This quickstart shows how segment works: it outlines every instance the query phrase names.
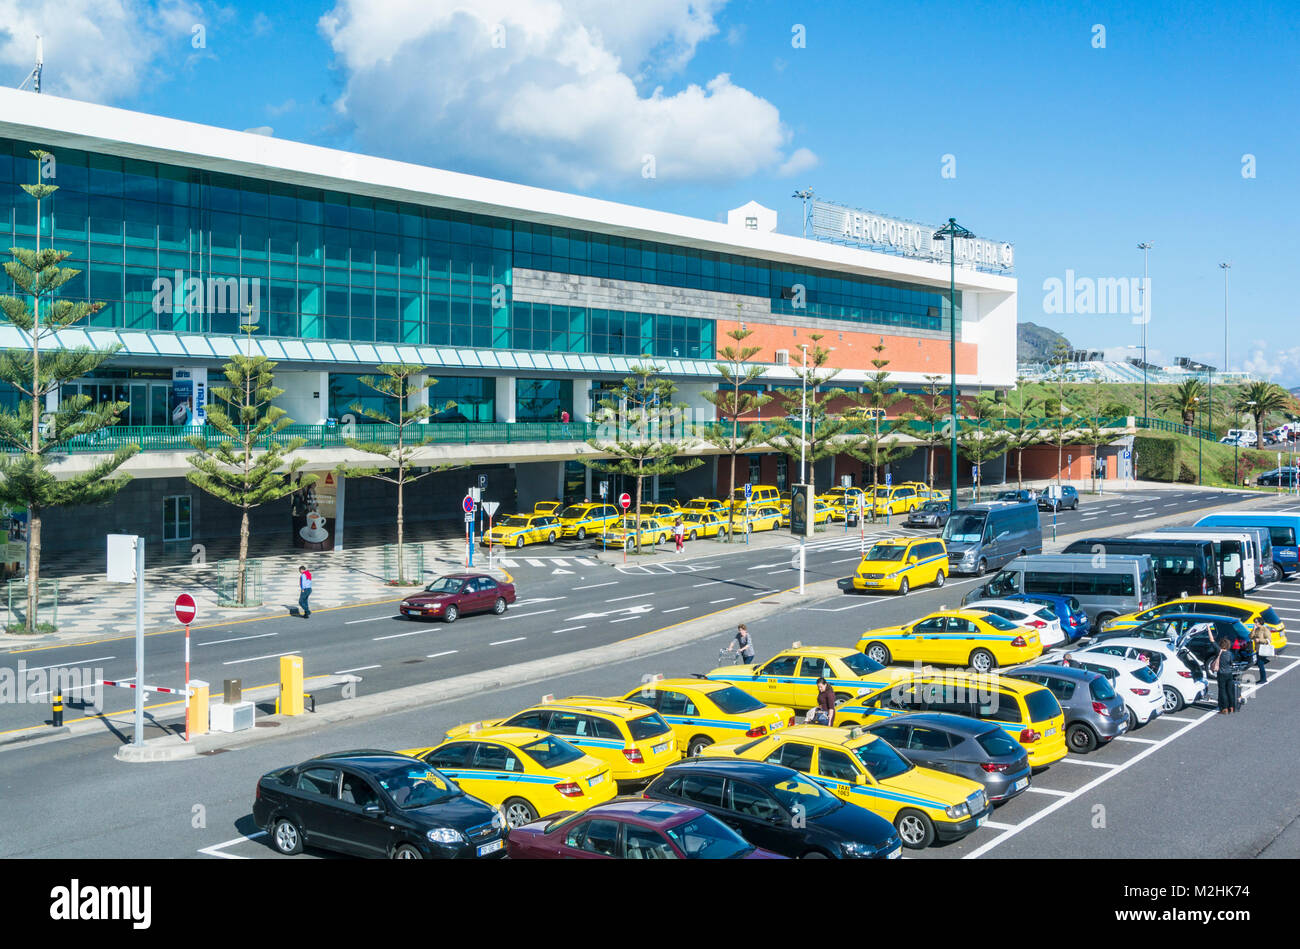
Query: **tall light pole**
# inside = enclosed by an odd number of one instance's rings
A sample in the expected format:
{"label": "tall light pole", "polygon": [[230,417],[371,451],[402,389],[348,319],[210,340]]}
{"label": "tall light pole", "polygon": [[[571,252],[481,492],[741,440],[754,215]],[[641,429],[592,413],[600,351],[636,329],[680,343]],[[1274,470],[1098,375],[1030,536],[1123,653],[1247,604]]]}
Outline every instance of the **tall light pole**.
{"label": "tall light pole", "polygon": [[958,224],[950,217],[947,224],[932,234],[932,240],[948,240],[950,263],[950,283],[949,306],[950,330],[950,406],[951,410],[950,425],[950,509],[955,511],[957,507],[957,398],[956,375],[956,351],[957,339],[955,303],[955,240],[959,238],[970,239],[976,235]]}
{"label": "tall light pole", "polygon": [[1225,295],[1224,299],[1225,341],[1225,348],[1224,371],[1230,370],[1229,349],[1229,329],[1228,286],[1228,272],[1232,265],[1230,262],[1220,262],[1219,267],[1224,271],[1224,283]]}
{"label": "tall light pole", "polygon": [[1152,242],[1140,242],[1136,247],[1144,252],[1144,275],[1141,293],[1142,299],[1142,331],[1141,336],[1143,371],[1143,385],[1144,409],[1143,414],[1144,418],[1149,417],[1147,368],[1147,324],[1149,320],[1149,299],[1147,291],[1148,279],[1148,253],[1152,246]]}
{"label": "tall light pole", "polygon": [[[1198,487],[1202,482],[1202,461],[1203,439],[1198,436]],[[1197,421],[1196,415],[1200,400],[1198,396],[1193,398],[1194,408],[1194,421]]]}
{"label": "tall light pole", "polygon": [[[803,351],[803,370],[801,378],[802,389],[800,457],[800,484],[807,486],[807,481],[805,467],[805,454],[807,419],[807,370],[808,348],[807,344],[800,344]],[[805,593],[806,542],[806,531],[799,535],[799,570],[800,574],[799,591],[801,596]],[[808,496],[809,506],[805,516],[812,516],[815,512],[815,500]]]}
{"label": "tall light pole", "polygon": [[803,236],[805,239],[807,235],[808,215],[808,203],[814,195],[812,188],[806,188],[795,191],[792,196],[801,199],[803,203]]}

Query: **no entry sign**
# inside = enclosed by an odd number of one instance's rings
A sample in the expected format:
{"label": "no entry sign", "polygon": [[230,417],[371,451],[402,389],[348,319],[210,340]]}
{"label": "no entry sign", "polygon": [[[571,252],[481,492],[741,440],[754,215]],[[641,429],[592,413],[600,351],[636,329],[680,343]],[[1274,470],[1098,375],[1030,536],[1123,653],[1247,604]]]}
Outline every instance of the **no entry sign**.
{"label": "no entry sign", "polygon": [[623,509],[625,510],[629,508],[631,504],[631,497],[627,492],[620,494],[619,502]]}
{"label": "no entry sign", "polygon": [[184,625],[189,625],[194,619],[196,615],[196,604],[193,598],[188,594],[182,593],[177,598],[175,602],[175,614],[179,622]]}

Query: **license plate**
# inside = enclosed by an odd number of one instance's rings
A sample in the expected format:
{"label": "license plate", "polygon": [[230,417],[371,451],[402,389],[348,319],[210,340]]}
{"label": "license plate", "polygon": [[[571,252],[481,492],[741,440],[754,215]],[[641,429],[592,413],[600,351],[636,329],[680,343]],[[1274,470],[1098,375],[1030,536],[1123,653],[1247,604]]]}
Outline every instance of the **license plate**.
{"label": "license plate", "polygon": [[1051,737],[1057,733],[1057,728],[1051,728],[1046,730],[1045,735],[1047,737]]}
{"label": "license plate", "polygon": [[655,754],[660,754],[666,752],[671,747],[671,743],[661,743],[653,746],[652,751]]}
{"label": "license plate", "polygon": [[775,731],[785,726],[783,721],[773,722],[769,727],[769,731]]}
{"label": "license plate", "polygon": [[498,840],[482,845],[477,848],[477,856],[483,856],[501,850],[504,846],[504,839],[498,839]]}
{"label": "license plate", "polygon": [[902,850],[901,846],[886,854],[886,859],[897,859],[901,857]]}
{"label": "license plate", "polygon": [[1029,782],[1029,778],[1023,778],[1016,781],[1013,787],[1013,790],[1018,791],[1022,790],[1028,786]]}
{"label": "license plate", "polygon": [[976,819],[976,826],[977,828],[983,825],[987,821],[987,816],[981,816]]}
{"label": "license plate", "polygon": [[601,774],[589,780],[589,787],[593,787],[598,785],[602,783],[605,779],[605,774]]}

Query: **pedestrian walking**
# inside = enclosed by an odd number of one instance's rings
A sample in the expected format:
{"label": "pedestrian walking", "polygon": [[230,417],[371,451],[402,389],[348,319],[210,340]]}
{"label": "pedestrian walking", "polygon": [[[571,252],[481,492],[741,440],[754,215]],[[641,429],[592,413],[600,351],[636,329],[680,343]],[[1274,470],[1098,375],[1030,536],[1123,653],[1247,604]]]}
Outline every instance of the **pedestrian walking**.
{"label": "pedestrian walking", "polygon": [[684,548],[684,537],[685,533],[683,520],[679,517],[675,523],[673,528],[673,532],[675,543],[677,553],[682,553]]}
{"label": "pedestrian walking", "polygon": [[309,618],[310,614],[309,600],[312,590],[312,576],[305,566],[300,565],[299,570],[300,595],[299,600],[300,611],[303,618]]}
{"label": "pedestrian walking", "polygon": [[752,664],[754,657],[753,641],[749,634],[745,624],[738,624],[737,631],[734,642],[727,647],[727,652],[738,651],[743,664],[747,665]]}
{"label": "pedestrian walking", "polygon": [[1252,633],[1251,640],[1255,650],[1256,664],[1259,674],[1259,683],[1265,683],[1267,676],[1265,667],[1268,663],[1268,657],[1275,654],[1269,630],[1261,623],[1257,623]]}
{"label": "pedestrian walking", "polygon": [[1223,637],[1218,640],[1218,651],[1210,663],[1210,672],[1215,674],[1218,697],[1218,714],[1226,714],[1235,711],[1236,705],[1234,682],[1231,666],[1235,658],[1227,638]]}

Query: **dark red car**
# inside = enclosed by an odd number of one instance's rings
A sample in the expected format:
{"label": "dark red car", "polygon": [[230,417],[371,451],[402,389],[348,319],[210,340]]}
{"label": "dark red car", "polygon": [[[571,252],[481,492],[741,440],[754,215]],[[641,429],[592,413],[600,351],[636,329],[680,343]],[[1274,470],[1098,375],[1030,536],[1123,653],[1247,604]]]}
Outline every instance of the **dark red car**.
{"label": "dark red car", "polygon": [[421,592],[406,597],[400,604],[399,611],[406,618],[441,619],[448,623],[454,622],[460,615],[478,612],[492,612],[498,615],[504,614],[508,606],[516,601],[515,586],[511,583],[497,580],[487,574],[461,573],[438,578]]}
{"label": "dark red car", "polygon": [[592,858],[600,859],[786,859],[779,855],[753,846],[724,823],[699,808],[640,798],[619,798],[583,811],[562,814],[511,829],[507,842],[508,857],[518,859]]}

